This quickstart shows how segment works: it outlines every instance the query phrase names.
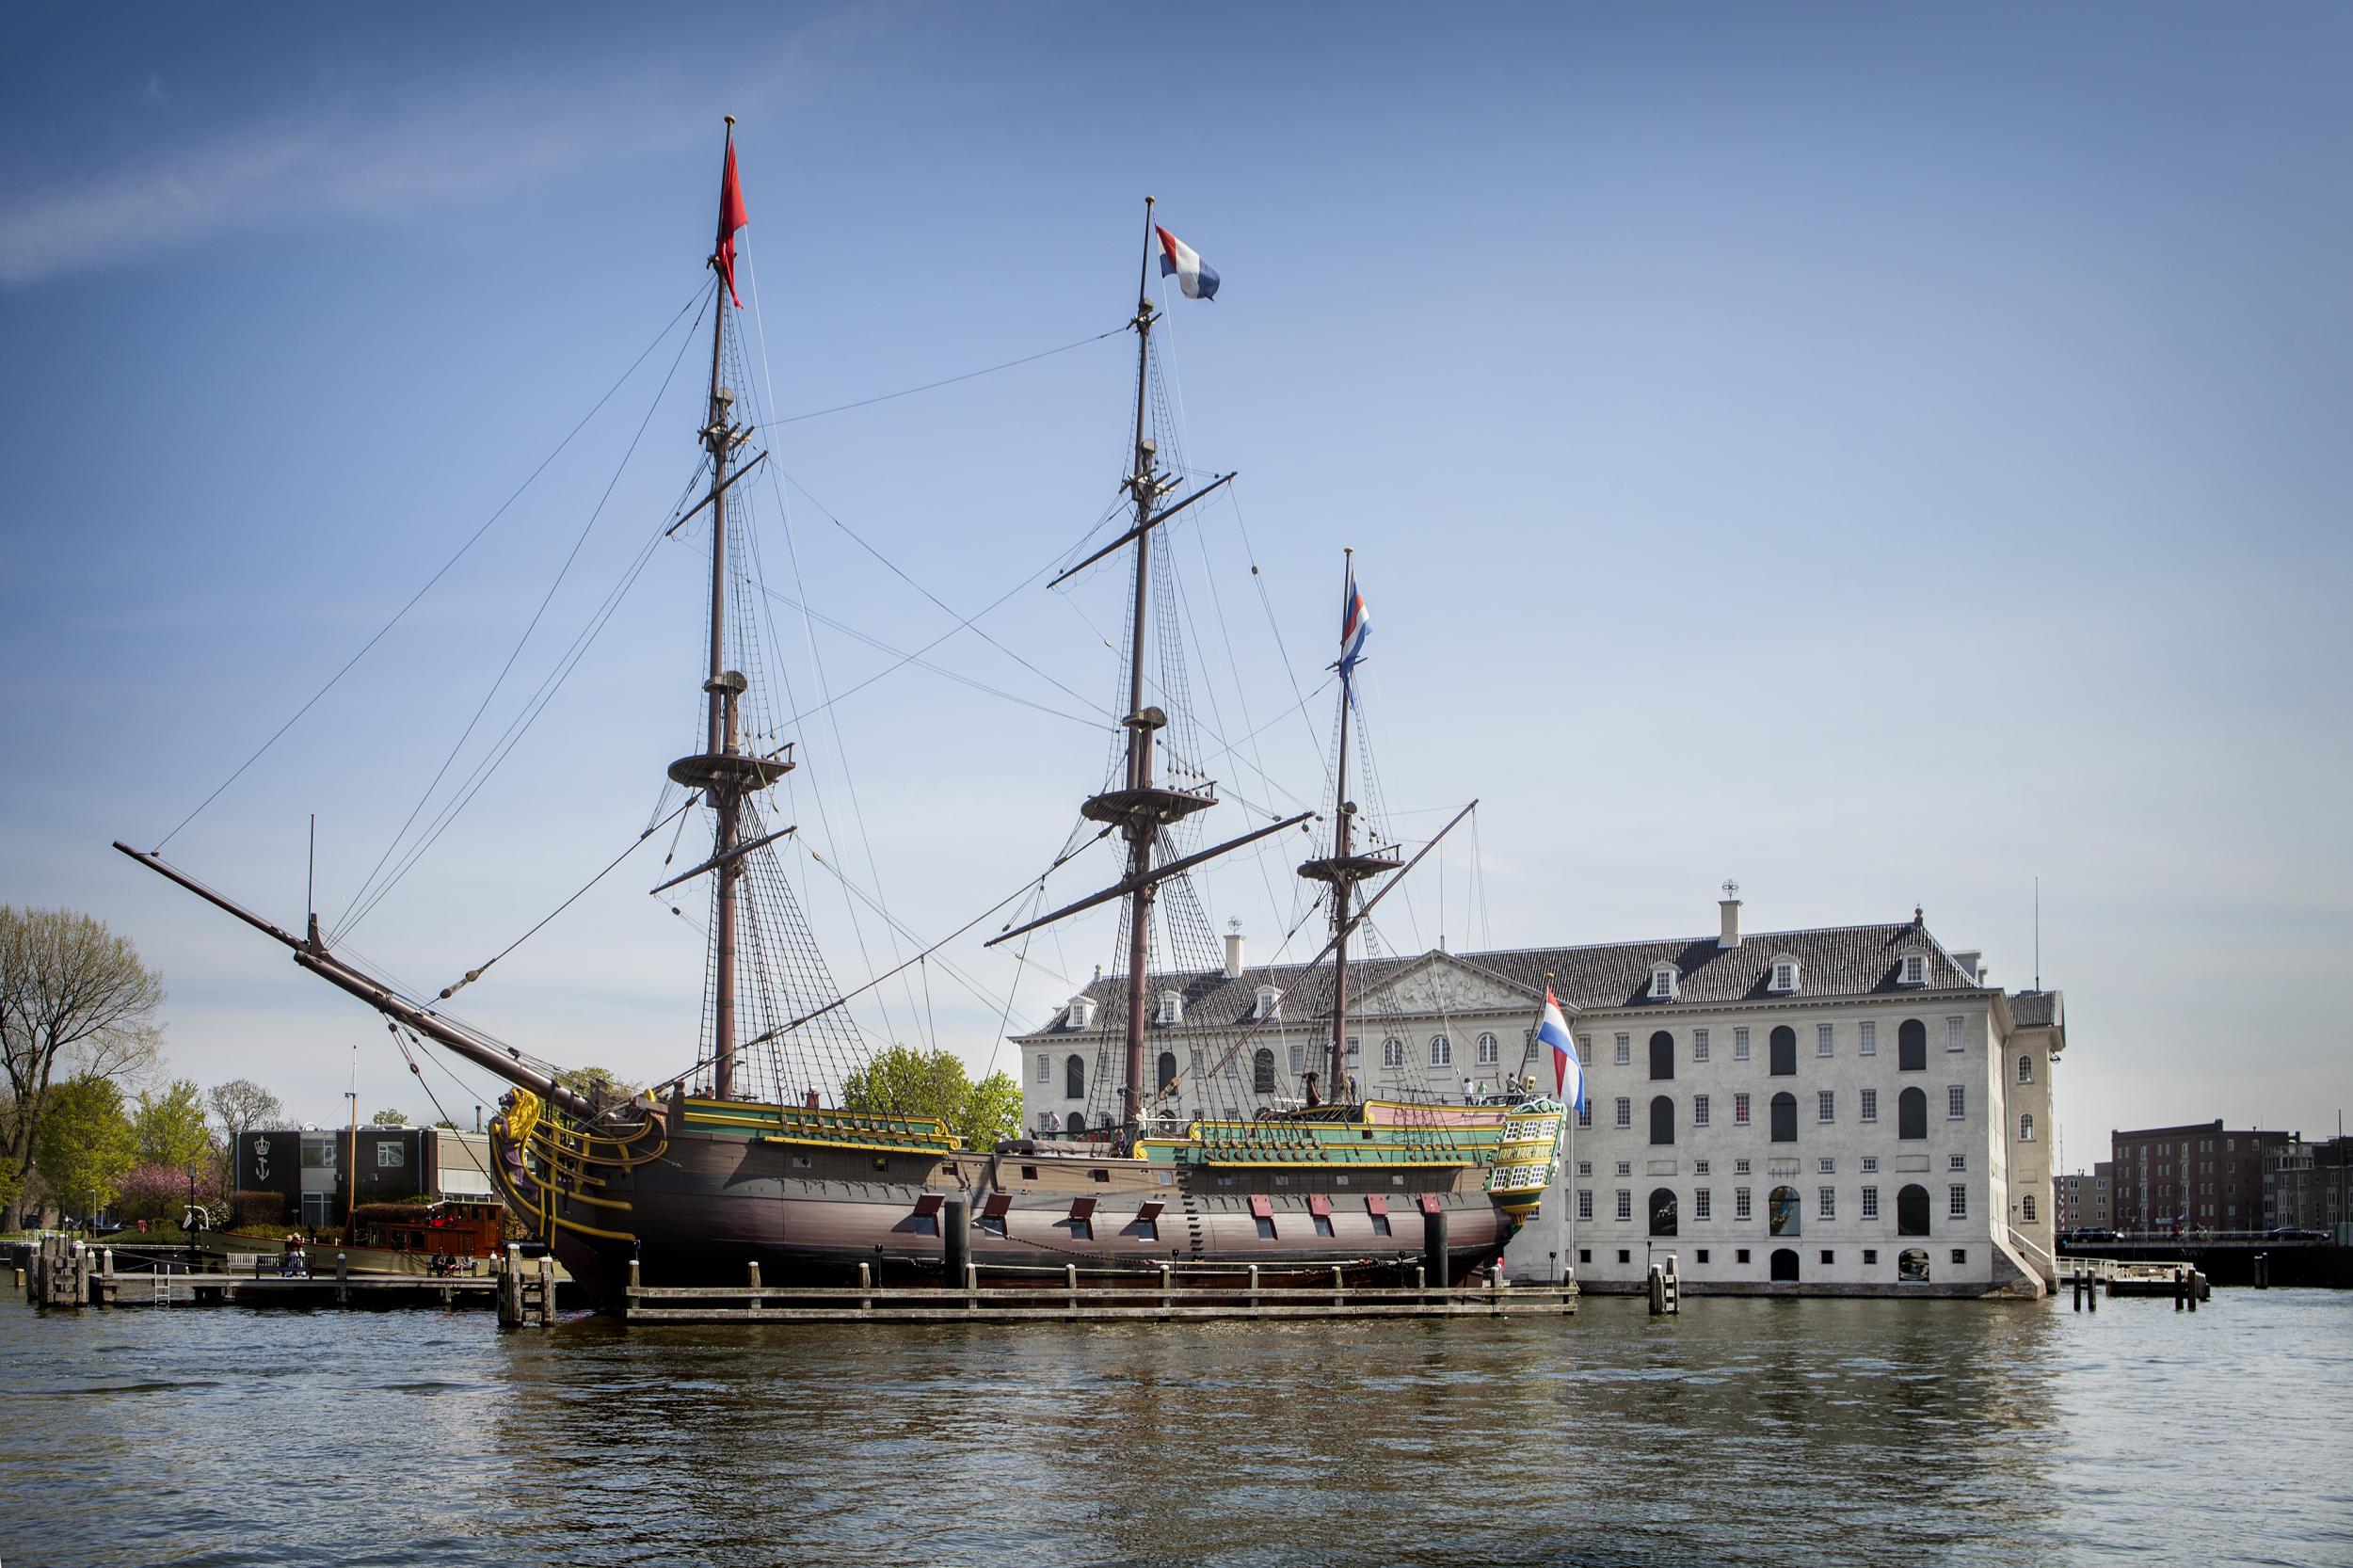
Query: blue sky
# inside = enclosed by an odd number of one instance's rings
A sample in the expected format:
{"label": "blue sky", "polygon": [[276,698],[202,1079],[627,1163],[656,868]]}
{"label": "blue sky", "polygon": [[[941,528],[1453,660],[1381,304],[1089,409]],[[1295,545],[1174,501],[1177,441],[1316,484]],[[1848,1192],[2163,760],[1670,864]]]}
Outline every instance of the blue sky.
{"label": "blue sky", "polygon": [[[2042,977],[2070,995],[2064,1158],[2087,1163],[2112,1128],[2217,1115],[2319,1131],[2353,1087],[2329,1003],[2349,931],[2345,496],[2353,491],[2346,14],[2335,8],[1746,8],[767,9],[25,14],[0,70],[0,899],[89,909],[133,936],[168,978],[172,1065],[196,1078],[263,1077],[312,1118],[334,1118],[357,1042],[363,1100],[427,1110],[365,1016],[104,846],[168,833],[492,514],[699,287],[724,112],[738,114],[765,404],[811,410],[1078,342],[1126,318],[1143,195],[1225,276],[1219,300],[1170,314],[1190,459],[1243,478],[1184,536],[1225,732],[1265,727],[1264,771],[1312,800],[1324,712],[1274,724],[1325,661],[1339,546],[1354,545],[1378,629],[1370,696],[1389,798],[1409,836],[1476,794],[1480,834],[1388,923],[1397,946],[1594,941],[1707,931],[1720,881],[1742,882],[1753,929],[1929,918],[2013,986],[2033,978],[2033,879],[2042,878]],[[300,917],[307,814],[320,813],[319,904],[332,920],[385,849],[611,484],[494,722],[546,673],[692,472],[693,358],[658,398],[674,335],[407,621],[169,847],[178,861],[290,923]],[[1131,371],[1118,338],[920,396],[782,427],[760,527],[820,610],[903,649],[930,639],[1061,556],[1111,500]],[[1113,584],[1017,594],[982,624],[1094,708],[966,633],[933,657],[1057,716],[904,668],[795,729],[845,866],[925,937],[950,931],[1044,865],[1100,771]],[[663,549],[507,769],[349,940],[405,981],[442,984],[543,915],[636,834],[696,715],[696,548]],[[658,1077],[688,1059],[700,946],[634,861],[470,995],[471,1016],[543,1053]],[[991,1059],[998,1005],[1033,1021],[1104,954],[1105,929],[1080,925],[1022,976],[1000,954],[955,955],[995,1003],[944,985],[862,1021]],[[891,661],[777,611],[794,695],[848,687]],[[1289,908],[1276,856],[1206,879],[1210,910],[1270,947]],[[840,977],[880,967],[889,939],[823,886],[810,900]],[[835,518],[958,612],[949,616],[873,560]]]}

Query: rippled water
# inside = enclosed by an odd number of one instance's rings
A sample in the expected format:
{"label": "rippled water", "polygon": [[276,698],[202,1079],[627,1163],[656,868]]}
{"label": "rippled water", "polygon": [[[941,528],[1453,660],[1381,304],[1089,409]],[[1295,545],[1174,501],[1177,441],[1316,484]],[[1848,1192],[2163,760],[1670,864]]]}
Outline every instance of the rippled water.
{"label": "rippled water", "polygon": [[1628,1299],[1590,1300],[1571,1321],[621,1330],[600,1319],[501,1334],[485,1313],[325,1313],[140,1307],[46,1317],[1,1304],[0,1559],[11,1565],[190,1563],[1477,1563],[2353,1562],[2353,1441],[2343,1419],[2353,1381],[2353,1295],[2227,1290],[2196,1316],[2159,1301],[2109,1303],[2095,1316],[2045,1304],[1691,1299],[1681,1319],[1651,1320]]}

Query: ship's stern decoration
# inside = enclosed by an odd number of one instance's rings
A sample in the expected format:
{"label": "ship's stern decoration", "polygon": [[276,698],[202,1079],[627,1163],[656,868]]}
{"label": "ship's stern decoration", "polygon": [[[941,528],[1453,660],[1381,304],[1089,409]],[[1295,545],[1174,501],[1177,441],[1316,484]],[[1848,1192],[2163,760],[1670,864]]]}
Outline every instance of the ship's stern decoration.
{"label": "ship's stern decoration", "polygon": [[1504,1125],[1496,1159],[1489,1169],[1484,1187],[1493,1200],[1514,1222],[1523,1224],[1536,1215],[1543,1197],[1556,1177],[1561,1143],[1565,1129],[1566,1107],[1557,1099],[1540,1096],[1516,1105]]}

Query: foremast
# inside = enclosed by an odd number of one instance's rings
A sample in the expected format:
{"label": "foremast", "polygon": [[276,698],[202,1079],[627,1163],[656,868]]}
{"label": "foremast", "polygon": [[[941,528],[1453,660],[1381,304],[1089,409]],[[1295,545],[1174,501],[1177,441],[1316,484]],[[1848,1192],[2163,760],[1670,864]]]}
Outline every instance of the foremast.
{"label": "foremast", "polygon": [[708,264],[713,272],[714,305],[706,422],[697,438],[710,456],[710,486],[704,504],[712,513],[712,569],[707,677],[703,682],[707,712],[705,751],[672,761],[666,772],[673,781],[698,792],[713,814],[714,922],[712,935],[712,1093],[719,1099],[734,1097],[736,1064],[737,886],[745,871],[739,850],[744,796],[767,788],[794,766],[789,756],[760,758],[744,752],[739,702],[748,684],[744,674],[728,666],[728,489],[732,456],[753,432],[733,420],[734,394],[723,383],[723,357],[729,305],[733,300],[733,233],[745,221],[732,145],[733,116],[728,116],[717,240]]}

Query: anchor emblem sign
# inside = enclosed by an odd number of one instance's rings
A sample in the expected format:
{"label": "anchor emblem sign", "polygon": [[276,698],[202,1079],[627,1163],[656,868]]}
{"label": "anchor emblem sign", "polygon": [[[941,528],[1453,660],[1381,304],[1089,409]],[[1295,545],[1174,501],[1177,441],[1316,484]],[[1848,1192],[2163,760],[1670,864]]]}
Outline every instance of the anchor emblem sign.
{"label": "anchor emblem sign", "polygon": [[257,1182],[266,1182],[269,1175],[267,1159],[270,1144],[266,1136],[260,1136],[254,1142],[252,1147],[255,1158],[254,1172]]}

